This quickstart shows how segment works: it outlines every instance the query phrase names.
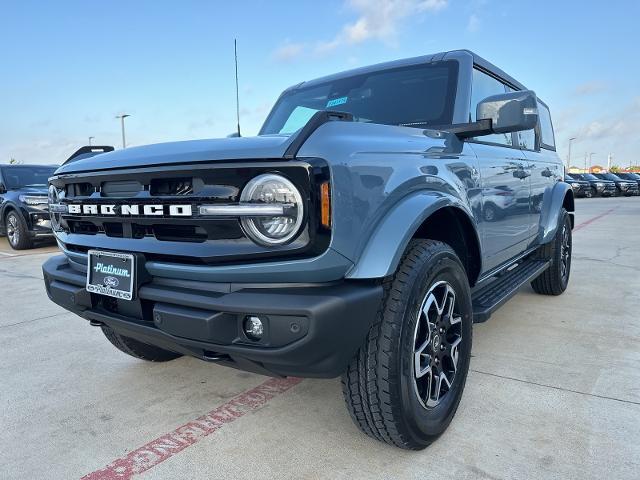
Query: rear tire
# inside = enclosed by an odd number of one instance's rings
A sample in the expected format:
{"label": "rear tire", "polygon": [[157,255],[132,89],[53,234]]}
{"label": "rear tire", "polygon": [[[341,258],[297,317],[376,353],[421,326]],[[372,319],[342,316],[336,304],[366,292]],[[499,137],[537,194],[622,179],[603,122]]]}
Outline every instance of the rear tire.
{"label": "rear tire", "polygon": [[147,361],[158,362],[166,362],[181,357],[181,354],[162,349],[153,345],[147,344],[126,336],[121,335],[109,327],[101,326],[102,331],[108,340],[119,350],[133,357]]}
{"label": "rear tire", "polygon": [[551,259],[551,265],[541,274],[531,282],[532,287],[536,293],[547,295],[561,295],[566,289],[568,284],[571,268],[572,240],[571,221],[568,212],[563,208],[560,213],[559,224],[554,239],[550,242],[542,247],[540,253],[541,257],[545,259]]}
{"label": "rear tire", "polygon": [[22,215],[13,210],[6,215],[5,224],[8,242],[12,249],[17,250],[33,249],[33,243],[26,223]]}
{"label": "rear tire", "polygon": [[[453,418],[462,395],[469,366],[472,341],[472,306],[467,276],[459,259],[449,246],[441,242],[430,240],[413,240],[409,245],[394,276],[386,280],[382,305],[365,341],[342,376],[343,392],[347,407],[354,422],[364,433],[383,442],[405,449],[417,450],[425,448],[443,433]],[[443,372],[447,381],[442,379]]]}

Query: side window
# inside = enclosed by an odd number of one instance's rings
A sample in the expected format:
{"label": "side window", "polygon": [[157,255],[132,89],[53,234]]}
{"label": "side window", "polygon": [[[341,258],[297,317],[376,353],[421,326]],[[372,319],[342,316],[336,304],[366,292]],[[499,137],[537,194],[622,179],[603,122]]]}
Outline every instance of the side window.
{"label": "side window", "polygon": [[[506,92],[506,86],[498,80],[474,68],[473,73],[473,80],[471,100],[471,121],[476,121],[476,110],[478,103],[487,97]],[[476,138],[476,140],[483,142],[495,143],[507,146],[512,146],[512,135],[509,133],[505,134],[496,134],[488,135]]]}
{"label": "side window", "polygon": [[553,128],[550,113],[548,107],[542,103],[538,101],[539,120],[540,124],[541,138],[541,147],[551,150],[555,150],[555,140]]}
{"label": "side window", "polygon": [[[529,150],[536,150],[536,136],[535,129],[531,129],[529,130],[516,132],[518,144],[518,148]],[[507,85],[507,91],[510,92],[516,91],[512,88]]]}

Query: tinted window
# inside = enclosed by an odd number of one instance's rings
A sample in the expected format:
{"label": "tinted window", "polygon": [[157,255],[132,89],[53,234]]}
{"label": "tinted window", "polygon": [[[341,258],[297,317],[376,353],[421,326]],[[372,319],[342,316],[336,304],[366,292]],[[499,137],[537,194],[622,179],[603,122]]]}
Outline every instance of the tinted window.
{"label": "tinted window", "polygon": [[620,181],[620,179],[617,175],[610,173],[607,173],[598,175],[599,176],[602,178],[614,181]]}
{"label": "tinted window", "polygon": [[539,119],[541,132],[541,141],[543,148],[555,149],[555,142],[554,133],[549,110],[544,104],[538,102]]}
{"label": "tinted window", "polygon": [[392,125],[399,125],[420,127],[452,124],[458,66],[458,62],[448,61],[376,72],[339,79],[311,87],[295,89],[283,95],[274,107],[260,133],[265,134],[290,134],[301,128],[315,112],[322,110],[334,110],[353,114],[355,121]]}
{"label": "tinted window", "polygon": [[12,166],[2,167],[2,176],[6,187],[10,189],[15,189],[30,186],[46,186],[48,183],[48,178],[52,176],[57,167],[54,166],[50,167],[13,166]]}
{"label": "tinted window", "polygon": [[[519,148],[524,149],[531,150],[535,150],[536,146],[535,144],[536,136],[535,129],[531,129],[529,130],[516,132],[518,144]],[[514,92],[515,90],[507,85],[506,87],[508,92]]]}
{"label": "tinted window", "polygon": [[[506,92],[506,86],[498,80],[474,68],[473,73],[473,80],[471,102],[471,121],[476,121],[476,110],[479,102],[492,95],[501,94]],[[512,136],[510,132],[506,134],[495,134],[478,137],[476,140],[483,142],[499,143],[503,145],[512,146]]]}

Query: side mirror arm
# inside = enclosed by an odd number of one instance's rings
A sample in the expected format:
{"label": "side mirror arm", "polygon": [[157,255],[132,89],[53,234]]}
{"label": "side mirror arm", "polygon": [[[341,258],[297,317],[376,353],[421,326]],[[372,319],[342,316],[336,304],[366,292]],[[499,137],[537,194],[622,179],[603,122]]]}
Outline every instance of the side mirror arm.
{"label": "side mirror arm", "polygon": [[475,122],[449,125],[440,127],[430,127],[429,130],[438,130],[454,134],[461,140],[478,136],[488,135],[494,133],[492,127],[492,119],[484,119]]}

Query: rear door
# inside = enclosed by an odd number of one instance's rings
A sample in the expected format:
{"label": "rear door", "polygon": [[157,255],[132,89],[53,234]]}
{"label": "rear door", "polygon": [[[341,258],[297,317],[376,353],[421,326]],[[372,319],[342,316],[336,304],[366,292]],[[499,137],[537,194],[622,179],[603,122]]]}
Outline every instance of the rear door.
{"label": "rear door", "polygon": [[[484,136],[471,140],[472,146],[478,157],[480,168],[482,192],[482,211],[478,220],[485,257],[484,264],[484,272],[488,271],[511,259],[526,249],[530,231],[529,206],[530,189],[529,182],[530,173],[526,167],[527,161],[515,141],[515,135],[509,133]],[[475,121],[477,103],[489,96],[507,92],[507,87],[503,82],[483,71],[474,68],[471,107],[471,121]]]}

